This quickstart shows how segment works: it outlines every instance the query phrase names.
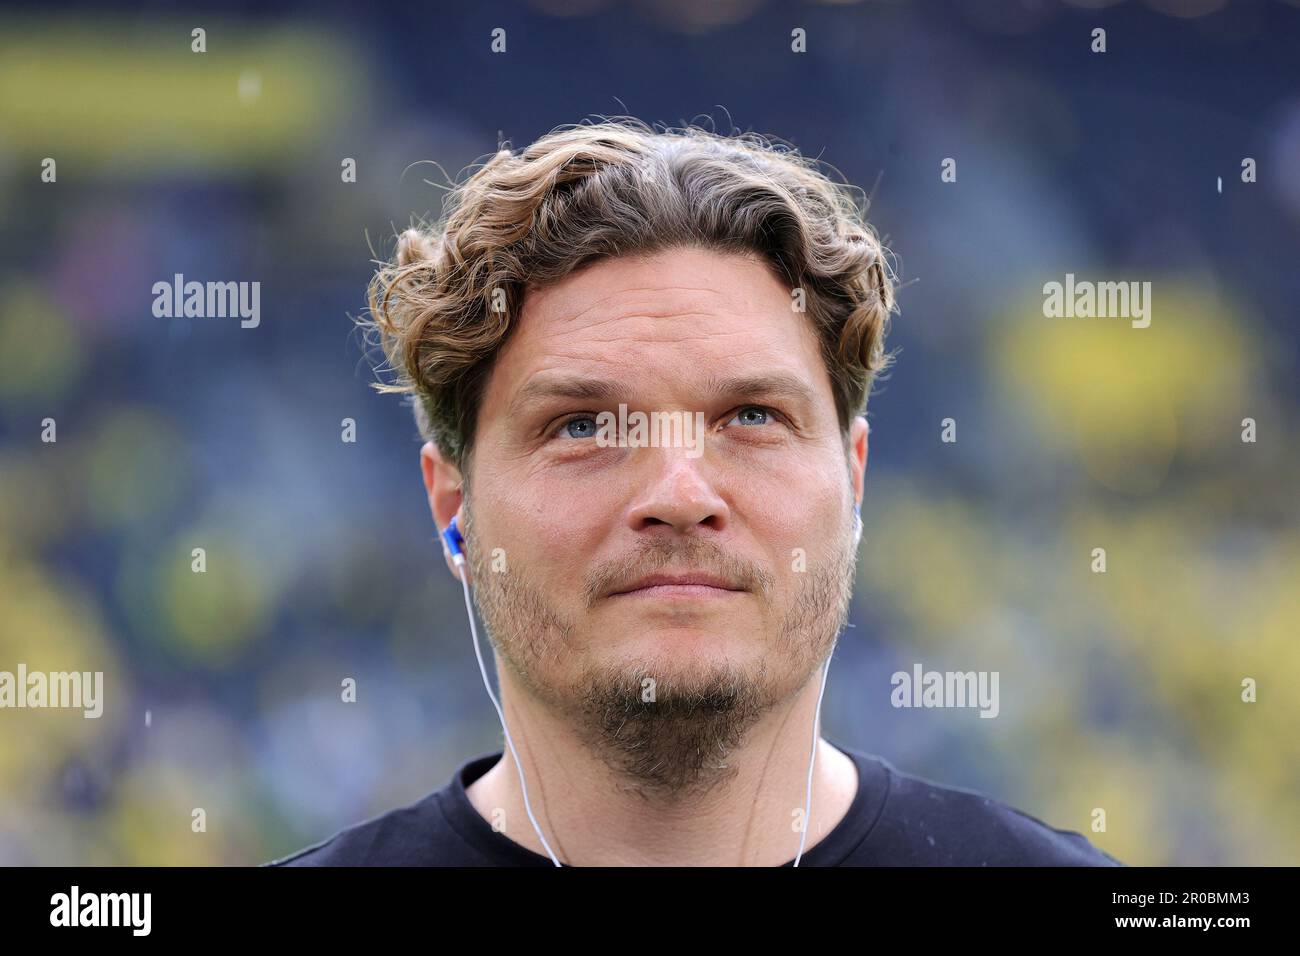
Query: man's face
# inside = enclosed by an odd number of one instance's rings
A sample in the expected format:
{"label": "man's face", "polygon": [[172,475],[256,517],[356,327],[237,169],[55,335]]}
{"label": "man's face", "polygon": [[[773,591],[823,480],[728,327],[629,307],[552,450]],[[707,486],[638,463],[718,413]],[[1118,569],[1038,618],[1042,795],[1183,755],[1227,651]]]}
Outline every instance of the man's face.
{"label": "man's face", "polygon": [[[808,318],[792,309],[792,295],[759,261],[691,248],[647,258],[603,260],[546,289],[528,289],[518,325],[498,356],[480,406],[471,477],[462,522],[478,603],[494,643],[522,687],[554,712],[578,715],[603,738],[622,733],[621,748],[647,750],[646,734],[665,748],[727,750],[759,715],[803,688],[831,648],[847,614],[856,551],[852,537],[853,468],[839,429],[829,376]],[[703,413],[702,454],[685,447],[607,447],[596,440],[599,413],[617,413],[622,402],[628,411]],[[651,588],[624,594],[647,574],[711,574],[723,587]],[[865,459],[865,420],[857,419],[850,445],[858,446],[857,481]],[[570,394],[582,383],[608,383],[604,398]]]}

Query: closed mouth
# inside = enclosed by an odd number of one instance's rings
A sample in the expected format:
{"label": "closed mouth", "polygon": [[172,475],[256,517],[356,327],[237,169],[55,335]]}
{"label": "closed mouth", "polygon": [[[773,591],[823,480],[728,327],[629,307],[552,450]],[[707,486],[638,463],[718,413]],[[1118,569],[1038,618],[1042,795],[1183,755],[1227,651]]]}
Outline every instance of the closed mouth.
{"label": "closed mouth", "polygon": [[743,593],[744,589],[736,586],[720,577],[704,573],[685,573],[679,574],[661,573],[647,576],[618,591],[612,592],[611,597],[634,595],[677,596],[722,596],[734,593]]}

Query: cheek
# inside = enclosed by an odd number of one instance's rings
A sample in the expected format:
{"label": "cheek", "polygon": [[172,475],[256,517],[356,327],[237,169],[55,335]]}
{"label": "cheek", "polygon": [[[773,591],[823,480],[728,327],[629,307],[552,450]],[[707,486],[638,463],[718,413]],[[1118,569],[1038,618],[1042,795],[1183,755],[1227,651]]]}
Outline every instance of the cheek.
{"label": "cheek", "polygon": [[775,489],[767,491],[765,500],[772,504],[754,517],[756,533],[769,543],[778,557],[790,555],[791,549],[802,548],[809,556],[821,552],[839,531],[848,486],[827,480],[832,473],[827,470],[800,469],[796,475],[785,478]]}
{"label": "cheek", "polygon": [[545,504],[535,505],[526,510],[501,514],[500,519],[504,535],[512,542],[512,550],[517,551],[533,579],[555,585],[551,593],[562,599],[581,585],[583,573],[598,549],[599,534],[591,520],[594,510],[593,506],[569,495],[555,495]]}

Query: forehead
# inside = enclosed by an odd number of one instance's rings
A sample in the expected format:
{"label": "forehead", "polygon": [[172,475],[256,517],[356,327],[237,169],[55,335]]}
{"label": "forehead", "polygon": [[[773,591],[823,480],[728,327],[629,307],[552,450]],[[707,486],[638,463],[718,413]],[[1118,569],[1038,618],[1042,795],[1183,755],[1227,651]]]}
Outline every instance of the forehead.
{"label": "forehead", "polygon": [[560,371],[616,379],[644,399],[671,388],[692,389],[725,373],[775,372],[799,378],[820,398],[832,402],[829,377],[809,318],[793,309],[791,292],[762,260],[689,247],[647,256],[601,260],[546,288],[527,290],[518,324],[495,361],[481,407],[486,416],[505,410],[530,383]]}

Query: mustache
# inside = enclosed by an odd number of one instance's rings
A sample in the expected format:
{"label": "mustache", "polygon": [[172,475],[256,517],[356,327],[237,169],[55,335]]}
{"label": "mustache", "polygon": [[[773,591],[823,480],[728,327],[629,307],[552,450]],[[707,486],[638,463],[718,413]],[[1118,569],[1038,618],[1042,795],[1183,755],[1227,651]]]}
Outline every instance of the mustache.
{"label": "mustache", "polygon": [[663,539],[646,542],[633,554],[599,565],[584,577],[583,598],[589,608],[602,598],[618,588],[671,565],[676,570],[695,571],[713,574],[735,584],[739,588],[756,593],[765,598],[773,587],[774,581],[772,574],[756,564],[729,554],[717,545],[700,539],[686,538],[673,540]]}

